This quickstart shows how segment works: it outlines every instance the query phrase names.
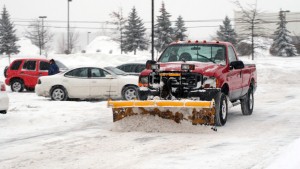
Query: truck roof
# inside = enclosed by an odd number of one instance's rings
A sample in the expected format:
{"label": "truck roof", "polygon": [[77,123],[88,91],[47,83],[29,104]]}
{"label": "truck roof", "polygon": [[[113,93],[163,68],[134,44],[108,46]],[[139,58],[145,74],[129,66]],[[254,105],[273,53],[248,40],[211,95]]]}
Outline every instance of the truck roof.
{"label": "truck roof", "polygon": [[230,42],[218,41],[210,41],[202,40],[204,41],[194,40],[189,40],[187,41],[179,41],[173,42],[169,45],[180,44],[215,44],[217,45],[218,44],[227,46],[232,44]]}

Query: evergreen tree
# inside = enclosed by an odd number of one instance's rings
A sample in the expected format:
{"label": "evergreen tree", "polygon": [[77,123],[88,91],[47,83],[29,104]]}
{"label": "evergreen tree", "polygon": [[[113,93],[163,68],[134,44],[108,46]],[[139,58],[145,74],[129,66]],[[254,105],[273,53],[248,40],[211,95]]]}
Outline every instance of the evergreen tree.
{"label": "evergreen tree", "polygon": [[219,30],[217,32],[217,36],[218,40],[223,41],[229,42],[233,44],[234,46],[237,42],[236,38],[237,36],[233,28],[232,27],[230,19],[226,15],[224,22],[223,20],[223,25],[220,25]]}
{"label": "evergreen tree", "polygon": [[134,8],[133,6],[132,11],[129,15],[127,23],[124,28],[124,42],[123,47],[125,52],[134,52],[134,56],[136,53],[137,49],[142,50],[147,50],[148,46],[148,42],[146,38],[145,37],[146,27],[145,29],[144,25],[141,18],[140,20],[140,17],[138,17],[135,7]]}
{"label": "evergreen tree", "polygon": [[7,54],[9,58],[9,64],[10,62],[10,55],[14,53],[19,53],[19,49],[18,51],[19,46],[16,45],[16,41],[18,41],[18,39],[15,34],[15,30],[16,31],[12,22],[10,22],[10,16],[7,11],[4,5],[3,10],[1,15],[0,24],[0,53],[3,54]]}
{"label": "evergreen tree", "polygon": [[176,21],[175,25],[176,27],[174,29],[175,39],[173,40],[178,40],[182,41],[188,36],[185,33],[187,30],[185,26],[185,24],[182,17],[180,16],[179,16]]}
{"label": "evergreen tree", "polygon": [[279,23],[277,23],[278,26],[276,31],[274,33],[275,36],[274,41],[271,47],[270,52],[272,55],[283,56],[287,57],[288,56],[295,56],[297,55],[297,51],[296,47],[292,44],[292,39],[289,34],[291,32],[287,30],[286,25],[287,23],[286,18],[284,12],[280,11],[279,14]]}
{"label": "evergreen tree", "polygon": [[160,9],[161,15],[157,17],[157,23],[155,26],[154,34],[155,38],[155,48],[158,52],[162,52],[173,40],[172,41],[173,28],[172,30],[170,19],[168,19],[172,16],[166,11],[164,3],[162,3],[162,7]]}

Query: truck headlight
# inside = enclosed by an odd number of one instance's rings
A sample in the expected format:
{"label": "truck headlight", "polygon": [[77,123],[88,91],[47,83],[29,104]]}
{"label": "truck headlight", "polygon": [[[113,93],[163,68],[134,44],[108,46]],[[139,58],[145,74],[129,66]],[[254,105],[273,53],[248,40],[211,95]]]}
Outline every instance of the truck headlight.
{"label": "truck headlight", "polygon": [[139,87],[144,87],[148,86],[148,76],[141,76],[139,82]]}
{"label": "truck headlight", "polygon": [[158,64],[152,64],[151,67],[152,70],[159,70],[160,69],[160,65]]}
{"label": "truck headlight", "polygon": [[203,83],[202,87],[207,88],[216,88],[217,80],[215,77],[205,77],[204,75],[203,79]]}
{"label": "truck headlight", "polygon": [[182,64],[181,67],[182,70],[194,70],[195,69],[195,65],[191,64]]}

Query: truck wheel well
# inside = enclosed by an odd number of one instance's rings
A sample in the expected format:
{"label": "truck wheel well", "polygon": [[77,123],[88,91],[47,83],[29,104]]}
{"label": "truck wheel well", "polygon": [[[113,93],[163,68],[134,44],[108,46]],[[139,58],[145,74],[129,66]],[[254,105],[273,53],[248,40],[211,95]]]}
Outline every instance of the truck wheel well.
{"label": "truck wheel well", "polygon": [[221,92],[228,96],[229,94],[229,87],[227,83],[223,85],[221,89]]}

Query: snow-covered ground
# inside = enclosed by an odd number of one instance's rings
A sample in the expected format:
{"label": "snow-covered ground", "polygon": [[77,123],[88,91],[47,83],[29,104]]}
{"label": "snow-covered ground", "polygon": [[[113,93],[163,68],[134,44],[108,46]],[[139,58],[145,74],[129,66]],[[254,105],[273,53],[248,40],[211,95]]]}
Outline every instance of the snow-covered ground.
{"label": "snow-covered ground", "polygon": [[[128,118],[116,123],[112,123],[112,111],[107,106],[106,101],[70,101],[58,102],[52,101],[47,98],[39,97],[34,93],[12,93],[7,85],[8,94],[10,99],[10,108],[6,115],[0,115],[0,168],[7,169],[14,168],[23,169],[60,168],[75,169],[100,168],[121,169],[125,168],[136,169],[196,168],[240,169],[249,168],[258,169],[262,168],[279,169],[296,169],[300,168],[299,158],[300,154],[300,104],[300,57],[286,58],[266,56],[257,58],[254,62],[257,66],[258,78],[258,88],[255,94],[255,108],[252,116],[242,116],[239,105],[230,109],[227,124],[223,127],[219,127],[217,133],[206,126],[194,126],[188,123],[177,124],[171,121],[149,116]],[[83,64],[96,64],[100,66],[115,65],[127,62],[144,61],[151,57],[147,55],[121,55],[97,53],[87,54],[61,55],[53,55],[49,57],[60,60],[68,66],[75,66]],[[7,58],[0,57],[0,80],[4,80],[2,71],[7,64]],[[242,58],[246,62],[250,62],[246,58]]]}

